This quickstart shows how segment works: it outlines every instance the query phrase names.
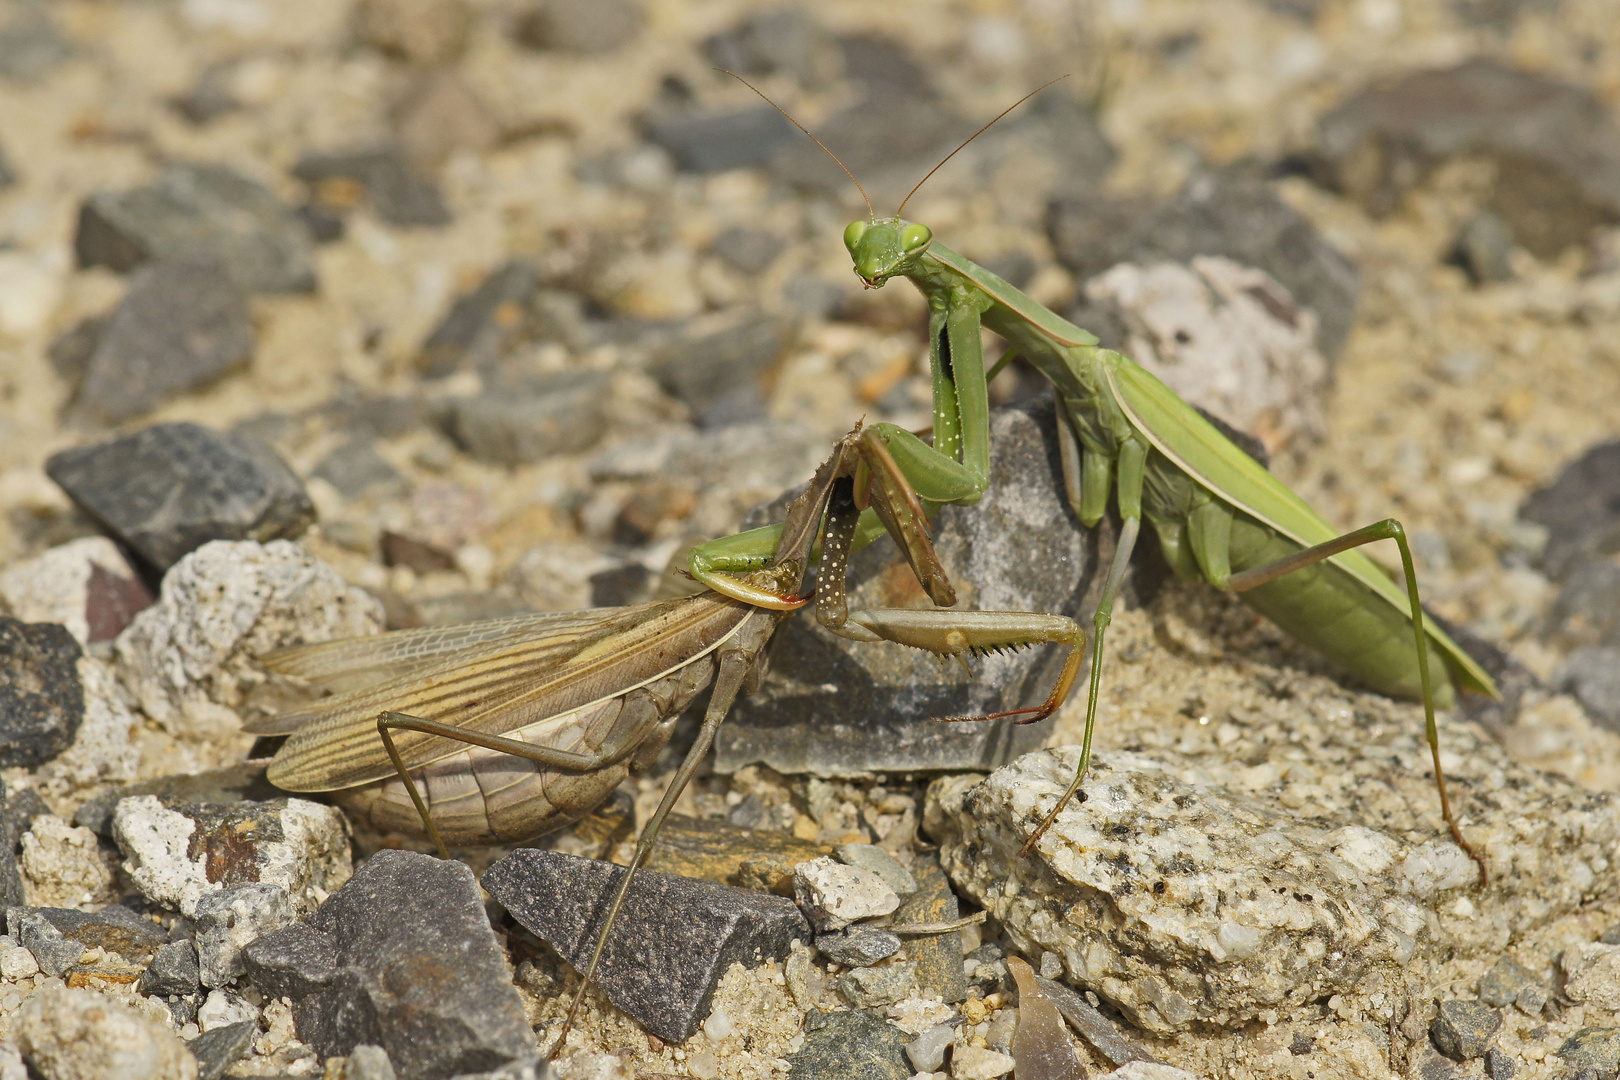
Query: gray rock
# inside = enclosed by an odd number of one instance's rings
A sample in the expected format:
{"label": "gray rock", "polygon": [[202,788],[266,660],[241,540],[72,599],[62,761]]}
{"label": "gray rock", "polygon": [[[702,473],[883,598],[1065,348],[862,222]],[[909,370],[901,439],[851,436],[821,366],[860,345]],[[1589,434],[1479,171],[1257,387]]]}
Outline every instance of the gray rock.
{"label": "gray rock", "polygon": [[687,405],[700,427],[711,428],[763,418],[765,406],[762,383],[789,343],[787,328],[773,319],[756,316],[727,329],[670,347],[651,365],[649,372],[670,394]]}
{"label": "gray rock", "polygon": [[918,883],[911,873],[890,853],[877,845],[861,843],[839,844],[835,849],[836,858],[848,865],[860,867],[875,873],[898,895],[903,897],[918,891]]}
{"label": "gray rock", "polygon": [[791,143],[799,134],[786,119],[771,106],[762,104],[718,112],[669,111],[644,118],[641,126],[647,139],[667,152],[680,171],[700,174],[715,173],[765,164],[775,151]]}
{"label": "gray rock", "polygon": [[635,0],[542,0],[517,18],[513,31],[519,41],[530,48],[574,54],[590,54],[611,51],[631,43],[640,33],[644,20],[640,6]]}
{"label": "gray rock", "polygon": [[397,1075],[385,1050],[380,1046],[363,1045],[354,1047],[349,1056],[345,1069],[345,1080],[396,1080]]}
{"label": "gray rock", "polygon": [[456,298],[450,309],[424,342],[419,362],[426,376],[437,379],[458,370],[490,371],[532,330],[533,304],[541,283],[537,269],[525,260],[512,260],[495,269],[472,291]]}
{"label": "gray rock", "polygon": [[758,274],[767,268],[781,252],[784,245],[780,237],[765,231],[733,226],[721,232],[714,240],[711,247],[713,253],[733,268],[745,274]]}
{"label": "gray rock", "polygon": [[354,24],[356,35],[367,45],[388,56],[424,65],[452,63],[464,53],[472,24],[472,12],[465,0],[365,0],[356,5]]}
{"label": "gray rock", "polygon": [[8,5],[0,22],[0,76],[21,84],[35,83],[73,54],[72,44],[60,33],[45,4],[23,2]]}
{"label": "gray rock", "polygon": [[1120,1066],[1130,1061],[1143,1061],[1163,1064],[1158,1059],[1125,1037],[1114,1023],[1086,1001],[1084,997],[1068,987],[1038,975],[1035,980],[1040,990],[1053,1000],[1067,1024],[1094,1050],[1113,1065]]}
{"label": "gray rock", "polygon": [[816,950],[829,961],[848,967],[867,967],[893,955],[901,949],[902,942],[899,936],[882,929],[854,926],[840,932],[818,934],[815,940]]}
{"label": "gray rock", "polygon": [[[780,897],[649,871],[639,872],[598,968],[597,983],[610,1000],[653,1034],[669,1042],[685,1042],[708,1014],[719,977],[735,962],[754,964],[761,959],[787,957],[792,940],[810,941],[810,928],[792,902]],[[517,849],[484,873],[483,886],[525,927],[548,942],[571,963],[582,967],[594,947],[602,914],[624,871],[622,867],[538,849]]]}
{"label": "gray rock", "polygon": [[731,28],[709,36],[703,43],[705,53],[715,67],[752,77],[781,73],[792,77],[802,84],[816,84],[830,77],[839,65],[838,49],[832,38],[817,24],[809,11],[799,5],[753,13]]}
{"label": "gray rock", "polygon": [[0,615],[0,766],[37,765],[55,758],[70,746],[85,716],[84,688],[77,668],[84,651],[65,627],[52,623],[26,623]]}
{"label": "gray rock", "polygon": [[198,1036],[186,1045],[198,1062],[198,1080],[218,1080],[230,1067],[247,1054],[251,1041],[257,1033],[257,1025],[254,1021],[244,1020],[213,1029]]}
{"label": "gray rock", "polygon": [[61,977],[73,965],[77,963],[87,947],[75,939],[66,936],[38,911],[14,908],[7,911],[7,929],[9,934],[17,939],[18,943],[32,953],[41,970],[48,976]]}
{"label": "gray rock", "polygon": [[235,64],[211,64],[187,90],[170,102],[171,106],[194,125],[202,126],[221,116],[241,108],[232,90],[232,83],[235,72]]}
{"label": "gray rock", "polygon": [[1575,645],[1599,644],[1620,646],[1620,565],[1600,557],[1578,562],[1565,580],[1553,607],[1549,621],[1555,633],[1565,641]]}
{"label": "gray rock", "polygon": [[151,186],[120,192],[96,192],[86,199],[80,212],[74,247],[80,264],[126,271],[147,260],[210,255],[221,260],[238,283],[249,290],[267,292],[311,292],[316,286],[309,235],[292,211],[259,184],[219,165],[178,164],[169,166]]}
{"label": "gray rock", "polygon": [[18,179],[17,174],[9,159],[4,151],[3,147],[0,147],[0,190],[14,186]]}
{"label": "gray rock", "polygon": [[1479,979],[1477,990],[1480,1000],[1490,1006],[1499,1008],[1513,1003],[1524,989],[1539,985],[1539,980],[1532,973],[1510,959],[1505,958],[1500,960]]}
{"label": "gray rock", "polygon": [[1392,211],[1406,192],[1444,160],[1466,154],[1490,159],[1498,171],[1489,205],[1510,227],[1514,240],[1539,256],[1549,259],[1569,245],[1584,242],[1592,227],[1620,218],[1620,131],[1605,104],[1583,87],[1508,68],[1493,59],[1474,59],[1453,68],[1418,72],[1389,86],[1361,91],[1322,119],[1317,133],[1321,176],[1378,215]]}
{"label": "gray rock", "polygon": [[291,924],[296,916],[286,888],[273,884],[251,883],[226,888],[205,894],[196,901],[194,919],[199,978],[203,986],[221,989],[246,970],[242,948],[265,934]]}
{"label": "gray rock", "polygon": [[1612,1076],[1620,1066],[1620,1028],[1584,1027],[1578,1030],[1561,1044],[1557,1052],[1563,1063],[1578,1071],[1589,1068],[1594,1069],[1599,1076]]}
{"label": "gray rock", "polygon": [[844,998],[856,1009],[881,1008],[915,996],[918,990],[917,973],[914,964],[908,960],[877,967],[858,967],[839,976],[837,985]]}
{"label": "gray rock", "polygon": [[185,996],[196,992],[201,984],[197,951],[193,941],[183,940],[160,945],[156,950],[151,963],[141,977],[140,988],[142,994],[164,997],[171,995]]}
{"label": "gray rock", "polygon": [[26,822],[20,821],[21,801],[15,794],[8,793],[5,783],[0,778],[0,910],[23,906],[26,900],[18,860],[20,835],[28,828]]}
{"label": "gray rock", "polygon": [[1553,483],[1532,493],[1520,508],[1518,517],[1545,526],[1550,534],[1540,563],[1545,572],[1556,580],[1564,580],[1578,565],[1600,554],[1620,548],[1620,440],[1595,445],[1565,467]]}
{"label": "gray rock", "polygon": [[1620,730],[1620,646],[1584,646],[1573,651],[1552,682],[1555,689],[1573,694],[1591,717],[1601,725],[1612,730]]}
{"label": "gray rock", "polygon": [[337,180],[349,181],[363,188],[372,208],[383,221],[400,226],[441,226],[449,223],[451,216],[440,192],[433,183],[417,174],[397,146],[387,145],[367,149],[307,154],[294,166],[294,176],[318,189],[322,183]]}
{"label": "gray rock", "polygon": [[[915,966],[917,983],[925,994],[938,995],[940,1000],[950,1003],[963,1001],[970,996],[970,988],[965,978],[960,935],[954,931],[941,934],[907,936],[907,956]],[[912,872],[918,886],[917,890],[904,898],[894,914],[890,924],[898,926],[922,923],[950,922],[960,915],[958,900],[934,855],[920,855],[913,861]]]}
{"label": "gray rock", "polygon": [[806,1017],[804,1040],[799,1050],[789,1056],[789,1080],[908,1080],[912,1071],[905,1054],[908,1035],[887,1022],[881,1013],[864,1009],[823,1013],[812,1009]]}
{"label": "gray rock", "polygon": [[[470,870],[465,865],[405,851],[385,850],[372,857],[306,921],[260,938],[246,949],[250,973],[265,992],[291,997],[298,1034],[324,1057],[350,1054],[357,1045],[382,1046],[402,1080],[447,1077],[487,1069],[533,1054],[535,1042]],[[324,962],[312,968],[311,956]]]}
{"label": "gray rock", "polygon": [[350,440],[321,459],[310,472],[311,477],[325,480],[347,499],[355,499],[375,489],[387,492],[397,492],[409,485],[407,479],[377,452],[374,440],[367,436]]}
{"label": "gray rock", "polygon": [[132,275],[126,297],[103,323],[66,415],[82,423],[111,426],[148,411],[180,394],[207,386],[250,363],[255,345],[255,332],[245,296],[220,258],[210,253],[195,253],[142,266]]}
{"label": "gray rock", "polygon": [[1437,1013],[1430,1027],[1430,1036],[1436,1048],[1450,1058],[1460,1061],[1472,1060],[1483,1056],[1503,1024],[1501,1013],[1479,1000],[1450,1000],[1440,1002]]}
{"label": "gray rock", "polygon": [[598,372],[575,372],[551,377],[519,390],[493,390],[474,397],[459,398],[450,403],[444,429],[461,448],[477,460],[512,466],[533,463],[555,455],[580,452],[594,444],[605,432],[606,416],[604,406],[610,377]]}
{"label": "gray rock", "polygon": [[[1039,745],[1046,736],[1039,726],[1019,726],[1006,721],[983,724],[936,724],[930,718],[993,713],[1038,702],[1049,692],[1065,660],[1061,648],[1042,648],[975,659],[971,681],[960,669],[941,665],[932,655],[893,644],[851,642],[823,630],[812,618],[792,618],[778,631],[772,667],[760,692],[738,702],[716,739],[716,771],[727,773],[757,762],[782,772],[845,776],[859,772],[991,768]],[[991,422],[992,461],[989,489],[977,506],[943,508],[934,524],[934,545],[957,588],[960,608],[1052,612],[1089,618],[1101,583],[1095,569],[1111,556],[1111,535],[1104,529],[1089,534],[1075,526],[1063,496],[1054,415],[1050,403],[994,409]],[[850,559],[851,608],[904,605],[924,600],[892,542],[885,537]],[[749,527],[766,523],[763,513],[744,522]]]}
{"label": "gray rock", "polygon": [[1475,215],[1464,224],[1454,243],[1450,258],[1454,263],[1462,268],[1476,285],[1511,280],[1514,276],[1509,257],[1514,245],[1514,237],[1507,224],[1499,215],[1486,211]]}
{"label": "gray rock", "polygon": [[41,908],[36,912],[68,940],[75,942],[83,949],[99,947],[110,953],[115,953],[132,964],[145,965],[153,959],[156,951],[166,940],[164,932],[155,924],[129,908],[113,903],[96,912],[86,912],[73,909]]}
{"label": "gray rock", "polygon": [[1513,1080],[1516,1071],[1516,1067],[1512,1059],[1499,1048],[1494,1046],[1487,1050],[1484,1056],[1484,1063],[1485,1073],[1489,1080]]}
{"label": "gray rock", "polygon": [[219,433],[192,423],[157,424],[126,436],[53,454],[46,462],[46,473],[87,513],[157,572],[165,571],[187,553],[214,539],[252,539],[261,541],[301,535],[314,518],[314,507],[301,483],[274,451],[253,438]]}
{"label": "gray rock", "polygon": [[1267,185],[1251,180],[1214,174],[1196,177],[1173,199],[1156,207],[1099,196],[1054,199],[1048,214],[1048,232],[1058,259],[1084,281],[1119,263],[1185,262],[1199,255],[1217,255],[1265,271],[1287,289],[1294,301],[1314,311],[1318,317],[1317,346],[1330,363],[1339,356],[1353,320],[1359,291],[1359,271],[1305,218],[1282,201]]}

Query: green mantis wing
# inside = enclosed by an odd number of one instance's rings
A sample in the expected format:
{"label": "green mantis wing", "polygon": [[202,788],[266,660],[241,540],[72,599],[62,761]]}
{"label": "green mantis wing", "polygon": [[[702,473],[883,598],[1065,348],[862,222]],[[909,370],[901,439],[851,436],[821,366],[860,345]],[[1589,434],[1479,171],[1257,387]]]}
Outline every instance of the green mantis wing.
{"label": "green mantis wing", "polygon": [[[1215,495],[1306,548],[1341,535],[1296,494],[1230,441],[1151,373],[1125,358],[1111,353],[1104,362],[1110,387],[1131,421],[1153,447]],[[1363,552],[1352,549],[1331,556],[1328,560],[1410,618],[1408,595]],[[1428,637],[1444,652],[1448,664],[1466,689],[1498,697],[1493,679],[1430,619],[1423,623]]]}

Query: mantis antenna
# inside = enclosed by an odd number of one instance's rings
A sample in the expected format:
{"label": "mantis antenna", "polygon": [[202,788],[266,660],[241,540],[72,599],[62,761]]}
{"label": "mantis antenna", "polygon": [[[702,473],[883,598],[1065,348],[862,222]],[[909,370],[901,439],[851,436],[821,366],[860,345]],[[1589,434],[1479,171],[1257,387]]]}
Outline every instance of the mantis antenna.
{"label": "mantis antenna", "polygon": [[865,190],[845,164],[814,135],[785,110],[742,76],[723,68],[716,68],[720,71],[736,79],[773,107],[791,123],[814,142],[835,161],[857,187],[866,203],[869,213],[869,220],[876,220],[875,211]]}
{"label": "mantis antenna", "polygon": [[901,203],[895,214],[897,220],[905,208],[904,207],[920,188],[952,158],[980,135],[1026,101],[1058,82],[1070,76],[1066,74],[1053,79],[1027,94],[982,127],[944,158],[918,182]]}

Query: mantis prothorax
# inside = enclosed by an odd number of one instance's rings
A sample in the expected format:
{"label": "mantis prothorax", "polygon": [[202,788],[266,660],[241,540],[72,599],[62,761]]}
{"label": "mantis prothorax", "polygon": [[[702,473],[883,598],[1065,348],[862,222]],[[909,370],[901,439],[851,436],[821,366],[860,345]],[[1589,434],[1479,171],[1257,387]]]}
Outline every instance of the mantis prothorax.
{"label": "mantis prothorax", "polygon": [[[1435,708],[1451,706],[1455,688],[1497,696],[1491,676],[1422,612],[1410,550],[1401,524],[1393,518],[1342,534],[1149,372],[1001,279],[935,240],[928,226],[903,219],[904,206],[933,170],[907,196],[892,218],[879,219],[867,198],[868,218],[850,223],[842,236],[863,286],[873,290],[903,276],[926,298],[933,391],[933,445],[893,423],[872,424],[869,437],[882,443],[924,509],[976,503],[987,487],[989,467],[987,378],[980,329],[986,327],[1008,340],[1008,354],[1024,358],[1050,380],[1058,403],[1066,497],[1083,526],[1098,524],[1113,496],[1123,527],[1097,610],[1082,754],[1073,781],[1030,834],[1022,849],[1027,855],[1080,789],[1089,764],[1101,679],[1103,646],[1113,604],[1144,519],[1152,525],[1174,573],[1225,589],[1376,691],[1422,701],[1442,814],[1454,840],[1478,865],[1482,887],[1489,880],[1485,860],[1464,836],[1451,807],[1441,763]],[[758,566],[774,547],[774,531],[765,528],[701,545],[690,556],[695,576]],[[1405,578],[1402,589],[1357,547],[1383,538],[1397,542]],[[882,532],[881,520],[864,514],[853,537],[856,547]]]}

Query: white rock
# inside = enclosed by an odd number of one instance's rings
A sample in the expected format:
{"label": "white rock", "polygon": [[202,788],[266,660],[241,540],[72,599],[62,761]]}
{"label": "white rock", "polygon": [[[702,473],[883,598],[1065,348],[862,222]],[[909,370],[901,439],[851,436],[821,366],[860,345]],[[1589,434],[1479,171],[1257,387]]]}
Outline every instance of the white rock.
{"label": "white rock", "polygon": [[945,1050],[954,1042],[955,1032],[948,1023],[942,1022],[920,1034],[905,1047],[906,1053],[914,1068],[923,1073],[937,1072],[943,1067]]}
{"label": "white rock", "polygon": [[87,991],[57,987],[34,993],[25,1001],[16,1021],[15,1036],[19,1049],[40,1074],[56,1080],[99,1080],[116,1076],[120,1080],[197,1080],[198,1066],[195,1057],[175,1034],[147,1017],[107,997]]}
{"label": "white rock", "polygon": [[17,1047],[8,1042],[0,1041],[0,1080],[30,1080],[27,1068]]}
{"label": "white rock", "polygon": [[857,920],[890,914],[899,907],[899,896],[873,871],[843,864],[828,856],[802,863],[794,870],[795,897],[813,924],[821,931],[838,930]]}
{"label": "white rock", "polygon": [[37,334],[45,328],[60,302],[67,261],[64,253],[27,254],[19,252],[0,252],[0,334],[15,339],[25,339]]}
{"label": "white rock", "polygon": [[1138,1060],[1129,1062],[1112,1072],[1104,1075],[1100,1080],[1199,1080],[1196,1075],[1185,1070],[1166,1064]]}
{"label": "white rock", "polygon": [[196,1022],[203,1033],[243,1021],[258,1021],[259,1009],[246,1001],[235,997],[222,990],[216,989],[210,992],[198,1010]]}
{"label": "white rock", "polygon": [[37,767],[34,775],[37,785],[62,794],[98,784],[136,780],[139,764],[139,750],[130,738],[138,721],[125,702],[124,695],[110,667],[94,657],[85,654],[77,661],[77,671],[83,688],[85,711],[73,743],[57,757]]}
{"label": "white rock", "polygon": [[28,831],[22,835],[19,865],[23,875],[28,906],[83,909],[112,899],[113,873],[101,856],[98,837],[89,828],[77,828],[55,815],[45,814],[34,818]]}
{"label": "white rock", "polygon": [[79,538],[54,547],[35,557],[15,563],[0,572],[0,596],[10,608],[14,617],[27,622],[54,622],[63,625],[84,646],[91,642],[91,629],[87,616],[87,603],[92,575],[96,570],[140,589],[138,576],[111,539],[101,536]]}
{"label": "white rock", "polygon": [[12,945],[0,950],[0,978],[12,981],[31,977],[39,972],[40,968],[37,961],[29,949],[16,945]]}
{"label": "white rock", "polygon": [[200,981],[205,986],[213,988],[225,986],[244,971],[243,948],[263,934],[295,922],[296,915],[286,889],[274,884],[254,883],[227,888],[200,896],[195,906],[195,940],[198,956]]}
{"label": "white rock", "polygon": [[1565,976],[1564,992],[1571,1000],[1608,1011],[1620,1010],[1620,946],[1597,943],[1588,943],[1564,951],[1559,962]]}
{"label": "white rock", "polygon": [[378,632],[384,622],[381,604],[364,591],[347,585],[335,570],[290,541],[278,540],[262,545],[249,541],[213,541],[186,556],[165,574],[158,602],[139,614],[117,640],[118,674],[144,713],[176,735],[234,734],[240,724],[232,710],[266,677],[252,658],[277,647],[300,642],[317,642]]}
{"label": "white rock", "polygon": [[1016,1063],[1011,1056],[989,1049],[969,1045],[957,1048],[953,1055],[952,1074],[958,1080],[990,1080],[1011,1073]]}

